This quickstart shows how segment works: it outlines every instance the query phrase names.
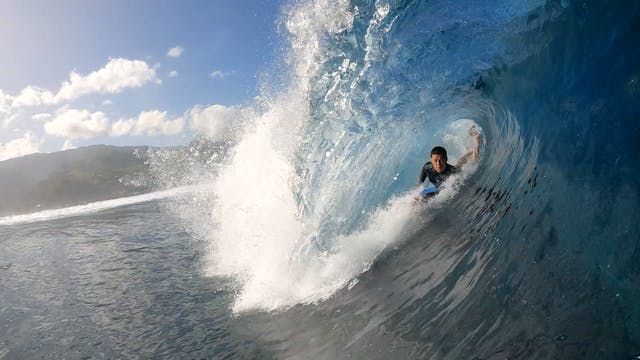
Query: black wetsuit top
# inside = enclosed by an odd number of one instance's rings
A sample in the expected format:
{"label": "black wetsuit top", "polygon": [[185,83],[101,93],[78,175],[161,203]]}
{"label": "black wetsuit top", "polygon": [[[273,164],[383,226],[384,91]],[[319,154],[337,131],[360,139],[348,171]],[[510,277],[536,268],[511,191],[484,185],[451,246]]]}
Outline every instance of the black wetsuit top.
{"label": "black wetsuit top", "polygon": [[423,183],[427,177],[432,184],[438,189],[442,183],[451,175],[457,172],[457,168],[447,163],[445,169],[442,173],[437,173],[430,162],[427,162],[423,167],[420,176],[420,182]]}

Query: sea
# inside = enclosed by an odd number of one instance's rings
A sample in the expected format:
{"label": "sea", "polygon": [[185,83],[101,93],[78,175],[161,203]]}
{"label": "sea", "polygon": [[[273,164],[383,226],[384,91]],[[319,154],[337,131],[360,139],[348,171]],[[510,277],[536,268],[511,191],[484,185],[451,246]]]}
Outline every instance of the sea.
{"label": "sea", "polygon": [[[204,136],[229,145],[224,152],[206,153],[201,148],[157,150],[147,155],[158,193],[0,219],[0,359],[639,359],[640,347],[640,1],[445,0],[301,0],[281,6],[278,59],[261,77],[260,96],[237,108],[237,116]],[[468,130],[473,126],[481,132],[480,157],[446,182],[441,192],[429,201],[415,200],[421,189],[416,180],[432,146],[445,145],[452,164],[474,146]]]}

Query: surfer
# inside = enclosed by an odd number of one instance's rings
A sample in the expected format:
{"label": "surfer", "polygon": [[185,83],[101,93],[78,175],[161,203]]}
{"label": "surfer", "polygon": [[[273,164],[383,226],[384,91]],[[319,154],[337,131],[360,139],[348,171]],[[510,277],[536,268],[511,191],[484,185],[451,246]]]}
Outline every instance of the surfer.
{"label": "surfer", "polygon": [[[432,149],[430,155],[430,159],[422,168],[419,179],[419,184],[424,183],[427,178],[434,185],[437,190],[448,177],[461,169],[466,164],[470,161],[474,163],[478,160],[480,145],[482,140],[480,132],[474,124],[469,130],[469,134],[473,137],[474,145],[473,149],[469,152],[460,157],[455,166],[451,165],[447,163],[447,153],[445,148],[441,146],[437,146]],[[423,196],[428,194],[423,192]]]}

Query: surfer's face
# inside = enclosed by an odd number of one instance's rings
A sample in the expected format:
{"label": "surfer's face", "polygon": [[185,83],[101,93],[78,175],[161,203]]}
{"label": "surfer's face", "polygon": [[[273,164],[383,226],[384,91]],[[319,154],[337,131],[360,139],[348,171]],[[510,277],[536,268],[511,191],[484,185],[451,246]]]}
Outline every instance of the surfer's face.
{"label": "surfer's face", "polygon": [[446,157],[437,154],[433,154],[432,156],[431,154],[431,163],[433,167],[436,172],[440,173],[445,170],[447,161]]}

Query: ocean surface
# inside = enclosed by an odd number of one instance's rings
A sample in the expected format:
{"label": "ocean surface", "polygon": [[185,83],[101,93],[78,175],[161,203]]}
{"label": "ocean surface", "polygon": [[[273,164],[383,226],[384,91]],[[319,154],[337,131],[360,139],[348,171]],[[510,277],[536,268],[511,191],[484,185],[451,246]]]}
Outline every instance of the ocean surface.
{"label": "ocean surface", "polygon": [[[206,156],[198,149],[179,153],[169,149],[148,155],[159,190],[184,183],[199,186],[0,220],[0,359],[176,358],[185,359],[635,359],[640,357],[640,45],[640,1],[342,1],[302,1],[282,6],[280,59],[264,77],[260,98],[238,107],[238,118],[206,136],[227,143],[231,150]],[[470,126],[481,128],[483,140],[479,161],[449,180],[440,194],[427,203],[416,202],[416,180],[432,146],[445,145],[452,163],[471,148]]]}

